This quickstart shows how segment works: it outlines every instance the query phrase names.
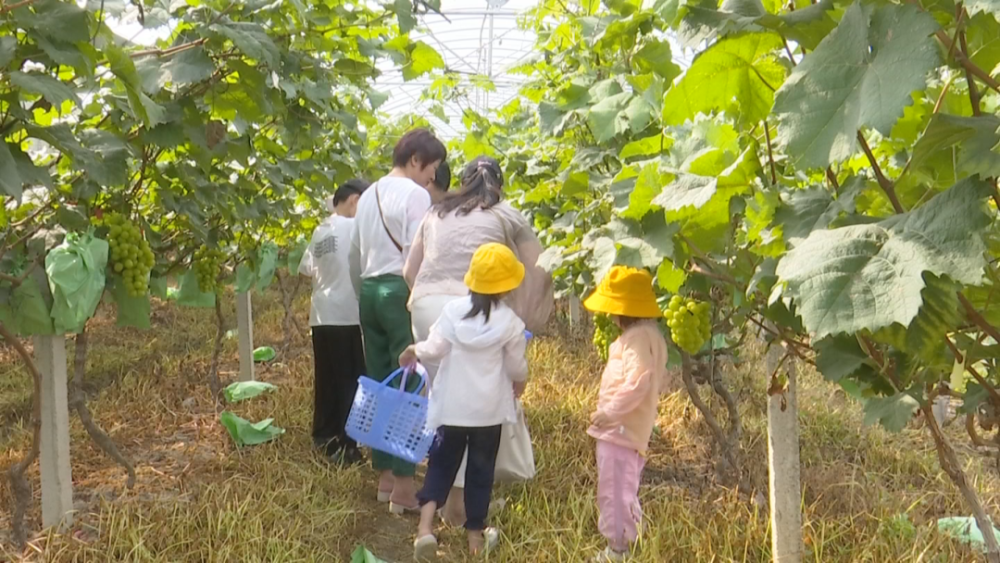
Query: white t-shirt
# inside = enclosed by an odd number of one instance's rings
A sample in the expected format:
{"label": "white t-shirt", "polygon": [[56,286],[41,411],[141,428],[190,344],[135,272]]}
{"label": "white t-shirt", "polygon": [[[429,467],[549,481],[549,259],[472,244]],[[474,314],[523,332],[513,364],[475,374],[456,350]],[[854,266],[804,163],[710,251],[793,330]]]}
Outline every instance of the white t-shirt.
{"label": "white t-shirt", "polygon": [[[350,258],[352,278],[356,281],[390,274],[402,276],[405,259],[421,221],[431,205],[430,196],[426,189],[407,178],[387,176],[380,179],[363,193],[358,203]],[[402,248],[400,252],[386,232],[386,227]],[[385,228],[379,212],[379,198],[385,222]],[[355,290],[360,291],[359,283]]]}
{"label": "white t-shirt", "polygon": [[349,264],[349,255],[354,221],[349,218],[333,215],[324,220],[316,229],[299,266],[299,273],[312,278],[312,295],[310,315],[310,326],[352,326],[360,324],[358,300],[351,283]]}

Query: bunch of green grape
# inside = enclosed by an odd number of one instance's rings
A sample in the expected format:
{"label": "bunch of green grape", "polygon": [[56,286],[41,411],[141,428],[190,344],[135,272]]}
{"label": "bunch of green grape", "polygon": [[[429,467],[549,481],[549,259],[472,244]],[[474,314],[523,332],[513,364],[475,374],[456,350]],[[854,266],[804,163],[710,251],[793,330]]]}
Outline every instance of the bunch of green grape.
{"label": "bunch of green grape", "polygon": [[193,263],[199,286],[199,290],[204,293],[213,292],[217,289],[218,279],[223,261],[225,257],[222,251],[218,249],[203,246],[194,253]]}
{"label": "bunch of green grape", "polygon": [[671,332],[671,338],[681,349],[691,354],[697,353],[711,336],[711,327],[710,304],[706,302],[698,302],[692,299],[685,299],[679,295],[675,295],[670,299],[668,309],[664,313],[664,317]]}
{"label": "bunch of green grape", "polygon": [[606,362],[608,360],[609,348],[612,343],[620,336],[621,332],[620,328],[616,325],[610,316],[603,314],[596,314],[594,318],[594,329],[593,342],[601,359]]}
{"label": "bunch of green grape", "polygon": [[111,213],[106,215],[103,221],[108,228],[108,241],[110,249],[111,266],[114,272],[122,276],[124,284],[129,296],[136,297],[142,296],[148,291],[149,273],[155,262],[155,258],[148,243],[137,226],[122,215],[117,213]]}

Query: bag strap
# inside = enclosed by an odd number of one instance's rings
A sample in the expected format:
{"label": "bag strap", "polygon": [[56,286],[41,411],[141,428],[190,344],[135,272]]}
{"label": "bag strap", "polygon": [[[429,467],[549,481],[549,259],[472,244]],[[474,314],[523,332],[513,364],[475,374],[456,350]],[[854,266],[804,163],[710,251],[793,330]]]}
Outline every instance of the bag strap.
{"label": "bag strap", "polygon": [[381,222],[385,231],[394,245],[398,251],[402,253],[403,248],[389,230],[385,221],[383,210],[381,205],[380,194],[378,188],[378,182],[376,182],[375,189],[376,196],[377,200],[377,204],[380,216]]}

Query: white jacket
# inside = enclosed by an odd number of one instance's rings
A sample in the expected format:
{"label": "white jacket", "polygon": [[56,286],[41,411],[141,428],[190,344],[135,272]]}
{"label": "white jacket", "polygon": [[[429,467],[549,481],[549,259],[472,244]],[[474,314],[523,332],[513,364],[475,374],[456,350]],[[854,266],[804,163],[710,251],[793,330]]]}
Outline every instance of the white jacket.
{"label": "white jacket", "polygon": [[447,304],[434,325],[427,340],[416,345],[416,354],[421,361],[440,362],[440,368],[431,384],[427,425],[433,429],[441,426],[484,427],[517,422],[513,383],[525,381],[527,376],[525,325],[509,306],[501,303],[491,311],[488,323],[482,314],[470,319],[464,318],[471,308],[471,298],[464,297]]}

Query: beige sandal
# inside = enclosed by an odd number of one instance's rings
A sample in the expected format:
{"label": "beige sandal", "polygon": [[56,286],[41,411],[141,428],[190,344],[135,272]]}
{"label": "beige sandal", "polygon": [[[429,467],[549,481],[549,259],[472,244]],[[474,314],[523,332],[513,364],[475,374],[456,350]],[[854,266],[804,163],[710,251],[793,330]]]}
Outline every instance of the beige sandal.
{"label": "beige sandal", "polygon": [[427,535],[416,539],[414,543],[414,560],[419,563],[436,561],[437,557],[437,551],[438,545],[436,537],[432,535]]}

